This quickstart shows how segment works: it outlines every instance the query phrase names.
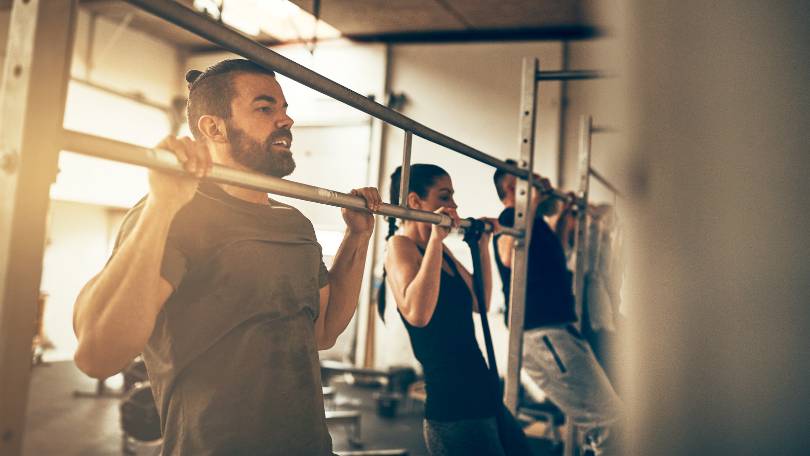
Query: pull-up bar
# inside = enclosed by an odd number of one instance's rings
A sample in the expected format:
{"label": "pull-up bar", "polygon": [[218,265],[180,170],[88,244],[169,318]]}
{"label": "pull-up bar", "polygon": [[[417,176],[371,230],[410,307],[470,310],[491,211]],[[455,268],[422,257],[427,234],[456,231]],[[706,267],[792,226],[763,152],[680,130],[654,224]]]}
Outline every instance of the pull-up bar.
{"label": "pull-up bar", "polygon": [[[243,187],[283,196],[339,207],[354,209],[366,209],[365,200],[361,197],[279,178],[213,164],[212,171],[203,179],[210,181]],[[109,139],[68,130],[64,130],[62,138],[63,149],[99,158],[117,161],[164,171],[186,173],[174,154],[166,150],[145,148]],[[375,214],[434,224],[447,227],[451,226],[452,221],[449,216],[426,211],[416,210],[389,204],[382,204]],[[504,227],[500,231],[514,237],[522,237],[522,231]],[[461,220],[460,228],[469,228],[473,223],[467,220]],[[485,222],[485,230],[492,231],[493,227]]]}
{"label": "pull-up bar", "polygon": [[575,80],[600,79],[608,76],[602,72],[593,70],[566,70],[562,71],[540,71],[536,72],[536,81],[552,81]]}
{"label": "pull-up bar", "polygon": [[593,177],[617,196],[623,198],[624,196],[621,191],[620,191],[602,175],[598,171],[592,167],[590,167],[589,172],[591,175]]}

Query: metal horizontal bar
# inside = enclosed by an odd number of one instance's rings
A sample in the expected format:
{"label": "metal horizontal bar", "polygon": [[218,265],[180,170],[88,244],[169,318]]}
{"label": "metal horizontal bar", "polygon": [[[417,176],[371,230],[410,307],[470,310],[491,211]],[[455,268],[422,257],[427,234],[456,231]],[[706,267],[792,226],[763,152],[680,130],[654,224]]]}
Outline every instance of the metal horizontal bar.
{"label": "metal horizontal bar", "polygon": [[[317,203],[352,209],[366,209],[365,200],[361,197],[274,177],[231,168],[220,165],[214,165],[211,171],[203,180],[227,184]],[[187,173],[172,152],[160,149],[150,149],[109,139],[64,129],[62,136],[62,149],[90,156],[171,172]],[[374,214],[394,217],[407,220],[429,223],[447,227],[451,226],[451,219],[447,215],[424,211],[404,208],[396,205],[383,204]],[[503,227],[502,233],[521,238],[523,232]],[[460,228],[469,228],[472,224],[467,220],[462,220]],[[486,230],[491,231],[493,226],[486,224]]]}
{"label": "metal horizontal bar", "polygon": [[163,0],[125,0],[129,3],[177,25],[226,49],[251,60],[256,63],[368,114],[432,142],[494,167],[523,178],[527,177],[527,171],[480,151],[438,132],[339,84],[277,53],[225,26],[176,2]]}
{"label": "metal horizontal bar", "polygon": [[592,70],[566,70],[562,71],[538,71],[536,74],[537,81],[549,81],[576,80],[597,79],[607,77],[603,72]]}
{"label": "metal horizontal bar", "polygon": [[589,169],[590,174],[598,181],[618,196],[623,198],[624,196],[622,192],[620,191],[603,176],[591,166]]}
{"label": "metal horizontal bar", "polygon": [[619,129],[607,126],[593,126],[591,129],[591,133],[618,133]]}
{"label": "metal horizontal bar", "polygon": [[137,92],[126,92],[115,88],[85,79],[73,77],[69,80],[87,87],[138,103],[167,113],[171,113],[171,107],[167,105],[151,100]]}
{"label": "metal horizontal bar", "polygon": [[571,198],[571,196],[556,189],[551,189],[553,190],[546,191],[547,194],[552,197],[565,201]]}

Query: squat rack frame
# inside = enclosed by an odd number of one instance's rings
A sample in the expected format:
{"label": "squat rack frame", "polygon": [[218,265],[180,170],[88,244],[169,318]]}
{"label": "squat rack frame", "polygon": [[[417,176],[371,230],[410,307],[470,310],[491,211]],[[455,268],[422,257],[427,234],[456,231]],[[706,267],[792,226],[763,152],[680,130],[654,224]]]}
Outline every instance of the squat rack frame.
{"label": "squat rack frame", "polygon": [[[9,26],[7,50],[0,93],[0,255],[0,454],[21,455],[30,376],[30,349],[41,277],[50,186],[56,179],[59,150],[63,150],[182,173],[182,169],[170,152],[148,149],[62,129],[79,0],[13,0]],[[538,184],[532,181],[536,83],[542,80],[593,79],[602,75],[594,71],[563,71],[541,72],[536,58],[533,65],[524,62],[521,141],[521,159],[518,166],[507,163],[429,128],[292,61],[228,28],[173,1],[159,0],[125,0],[135,6],[169,21],[226,49],[405,131],[407,152],[412,134],[519,177],[519,214],[514,229],[507,232],[516,239],[515,266],[512,279],[513,291],[524,289],[528,242],[524,215],[529,213],[529,187]],[[362,198],[304,184],[216,167],[209,180],[227,183],[330,205],[351,208],[365,208]],[[449,226],[449,217],[387,204],[377,214]],[[511,328],[522,328],[524,297],[519,293],[512,296],[513,312]],[[403,157],[403,169],[410,166],[409,151]],[[510,362],[514,348],[514,337],[510,334]],[[561,199],[566,196],[555,190],[553,194]]]}
{"label": "squat rack frame", "polygon": [[574,276],[574,291],[576,302],[576,312],[579,319],[580,331],[584,304],[584,278],[587,271],[588,227],[589,221],[587,215],[590,196],[590,177],[594,178],[612,192],[616,197],[623,197],[623,193],[619,191],[616,187],[592,166],[592,134],[597,133],[609,133],[617,131],[610,128],[593,126],[593,116],[580,116],[578,163],[578,175],[579,179],[576,203],[578,207],[575,240],[575,256],[576,262]]}

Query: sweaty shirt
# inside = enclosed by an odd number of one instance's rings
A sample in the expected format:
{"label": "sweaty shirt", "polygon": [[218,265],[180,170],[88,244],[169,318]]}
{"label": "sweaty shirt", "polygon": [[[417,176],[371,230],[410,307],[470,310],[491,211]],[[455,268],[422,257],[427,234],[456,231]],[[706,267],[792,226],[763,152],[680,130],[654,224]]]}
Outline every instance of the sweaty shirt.
{"label": "sweaty shirt", "polygon": [[[164,455],[331,455],[331,439],[326,428],[314,323],[319,313],[319,289],[327,284],[327,273],[311,222],[295,208],[271,200],[271,206],[250,203],[233,197],[214,184],[202,184],[192,201],[180,210],[171,224],[160,273],[175,288],[157,318],[154,330],[143,353],[161,420]],[[124,219],[117,246],[132,229],[143,207],[142,201]]]}

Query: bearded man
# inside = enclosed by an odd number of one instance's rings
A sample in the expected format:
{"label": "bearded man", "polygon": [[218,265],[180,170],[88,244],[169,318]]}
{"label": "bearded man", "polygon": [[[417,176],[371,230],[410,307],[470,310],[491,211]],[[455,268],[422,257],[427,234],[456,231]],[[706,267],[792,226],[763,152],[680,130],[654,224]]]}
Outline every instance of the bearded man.
{"label": "bearded man", "polygon": [[[74,308],[74,328],[79,344],[74,360],[83,373],[102,379],[118,372],[142,352],[160,417],[164,455],[222,455],[227,454],[332,455],[332,442],[326,427],[317,351],[331,347],[353,317],[358,299],[368,245],[374,226],[370,211],[342,210],[347,229],[330,271],[325,267],[311,222],[295,208],[268,198],[265,192],[199,181],[216,164],[282,178],[296,168],[290,148],[292,120],[287,114],[288,104],[273,73],[245,59],[222,60],[205,71],[191,71],[186,75],[190,90],[187,113],[193,138],[167,138],[158,147],[173,151],[190,175],[180,176],[150,171],[149,194],[126,214],[113,254],[103,270],[83,287]],[[381,202],[376,188],[353,189],[352,193],[366,198],[368,209],[376,210]]]}

